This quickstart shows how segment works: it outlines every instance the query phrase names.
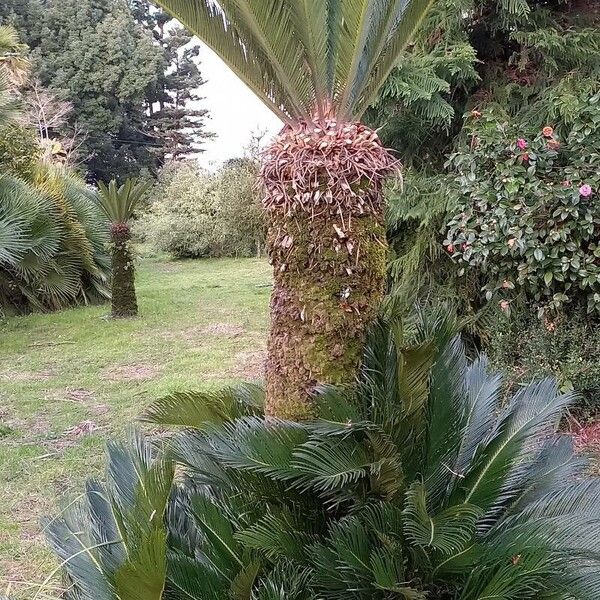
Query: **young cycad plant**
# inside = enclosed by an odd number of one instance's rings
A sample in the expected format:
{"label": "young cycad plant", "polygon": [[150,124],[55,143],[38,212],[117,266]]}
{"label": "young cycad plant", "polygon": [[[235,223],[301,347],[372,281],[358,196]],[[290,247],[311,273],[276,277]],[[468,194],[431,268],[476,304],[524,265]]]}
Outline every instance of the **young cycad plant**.
{"label": "young cycad plant", "polygon": [[112,263],[111,313],[113,318],[131,317],[138,315],[138,309],[135,288],[135,276],[134,259],[131,246],[131,232],[129,222],[139,202],[150,187],[148,182],[139,182],[134,179],[128,179],[120,187],[114,179],[107,185],[99,181],[99,203],[111,223]]}
{"label": "young cycad plant", "polygon": [[501,378],[489,372],[485,356],[470,362],[447,319],[436,317],[417,321],[409,346],[399,324],[378,324],[370,338],[358,384],[347,388],[326,387],[315,395],[321,418],[300,423],[263,417],[264,392],[253,385],[214,393],[176,393],[156,403],[144,416],[148,422],[180,428],[166,443],[166,453],[135,436],[128,446],[109,445],[106,487],[91,483],[81,504],[48,524],[50,542],[62,560],[72,598],[102,600],[484,600],[598,600],[600,593],[600,480],[585,478],[585,461],[575,455],[570,438],[555,433],[559,418],[572,397],[560,394],[553,380],[534,382],[503,403]]}
{"label": "young cycad plant", "polygon": [[266,368],[267,414],[298,421],[316,416],[311,394],[317,384],[339,384],[353,382],[359,365],[367,327],[375,318],[385,287],[386,253],[382,189],[384,179],[397,169],[396,162],[383,147],[376,133],[359,121],[395,65],[434,0],[198,0],[156,0],[163,7],[209,45],[285,124],[283,131],[263,155],[262,173],[268,224],[267,245],[275,273],[271,305],[271,327]]}

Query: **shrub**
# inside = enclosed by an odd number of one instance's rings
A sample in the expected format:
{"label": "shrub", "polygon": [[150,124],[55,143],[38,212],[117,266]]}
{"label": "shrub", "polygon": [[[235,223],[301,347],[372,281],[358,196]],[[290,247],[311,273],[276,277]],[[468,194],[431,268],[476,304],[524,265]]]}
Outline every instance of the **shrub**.
{"label": "shrub", "polygon": [[447,227],[446,248],[465,269],[481,269],[486,279],[484,289],[489,300],[498,291],[510,297],[510,290],[523,293],[540,307],[540,317],[546,309],[558,310],[566,304],[584,302],[590,312],[600,310],[600,92],[578,105],[576,122],[556,133],[549,125],[534,132],[496,108],[490,108],[481,113],[474,111],[470,123],[464,127],[468,137],[450,158],[447,165],[455,170],[454,182],[457,190],[457,203]]}
{"label": "shrub", "polygon": [[265,221],[258,186],[258,169],[255,161],[248,159],[240,159],[227,163],[216,175],[216,191],[219,204],[219,217],[222,222],[227,233],[227,241],[228,253],[244,256],[261,255],[265,241]]}
{"label": "shrub", "polygon": [[487,348],[492,364],[506,373],[507,379],[515,386],[521,385],[535,377],[550,373],[554,375],[563,391],[577,390],[582,399],[581,409],[596,413],[600,410],[600,338],[597,322],[589,319],[583,312],[554,316],[546,315],[543,319],[539,319],[533,310],[523,305],[509,314],[496,310],[495,320],[489,322]]}
{"label": "shrub", "polygon": [[485,598],[553,600],[594,599],[600,596],[598,536],[600,532],[600,481],[583,477],[584,462],[574,456],[570,437],[553,435],[553,429],[572,396],[559,394],[555,383],[548,379],[524,387],[503,406],[501,402],[501,378],[489,372],[484,356],[470,364],[448,321],[438,317],[419,320],[414,333],[417,345],[408,346],[397,323],[381,324],[371,336],[360,381],[351,389],[325,388],[315,397],[321,419],[302,424],[263,418],[261,388],[248,386],[216,393],[177,393],[155,404],[145,416],[153,423],[183,427],[167,443],[168,453],[134,433],[127,444],[109,444],[106,486],[90,481],[83,500],[46,525],[50,542],[60,558],[71,583],[67,598],[170,600],[383,600],[400,599],[473,600]]}
{"label": "shrub", "polygon": [[235,256],[249,256],[257,252],[263,242],[262,221],[255,184],[255,168],[253,163],[226,166],[214,174],[201,171],[190,162],[183,162],[166,169],[151,202],[149,212],[140,218],[135,230],[157,249],[168,252],[179,258]]}
{"label": "shrub", "polygon": [[7,172],[27,180],[32,180],[36,172],[41,154],[34,130],[25,126],[17,125],[12,125],[1,128],[0,141],[0,168],[2,172]]}

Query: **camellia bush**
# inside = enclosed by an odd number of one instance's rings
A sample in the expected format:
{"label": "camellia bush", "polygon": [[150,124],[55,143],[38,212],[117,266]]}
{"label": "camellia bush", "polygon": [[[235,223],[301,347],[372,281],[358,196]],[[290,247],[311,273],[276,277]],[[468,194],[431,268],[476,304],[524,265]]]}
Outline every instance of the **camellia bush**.
{"label": "camellia bush", "polygon": [[483,289],[488,300],[499,292],[501,307],[509,312],[512,297],[520,291],[538,306],[541,315],[548,309],[560,309],[573,301],[584,301],[589,312],[600,311],[600,92],[590,97],[577,108],[577,121],[570,127],[554,131],[551,123],[539,130],[531,130],[514,121],[498,107],[472,112],[465,128],[465,139],[457,151],[450,156],[446,166],[455,172],[452,179],[456,190],[456,205],[448,222],[445,243],[447,252],[464,268],[458,273],[466,273],[469,268],[476,268],[484,274],[485,284]]}

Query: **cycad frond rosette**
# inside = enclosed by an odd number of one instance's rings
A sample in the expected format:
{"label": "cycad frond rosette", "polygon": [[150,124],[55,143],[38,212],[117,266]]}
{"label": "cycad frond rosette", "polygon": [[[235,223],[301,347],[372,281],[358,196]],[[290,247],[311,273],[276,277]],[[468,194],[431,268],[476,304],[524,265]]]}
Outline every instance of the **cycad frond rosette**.
{"label": "cycad frond rosette", "polygon": [[120,187],[114,179],[107,185],[99,181],[99,203],[110,222],[112,253],[111,315],[116,318],[136,316],[138,312],[137,300],[135,289],[135,271],[134,258],[131,246],[131,232],[129,222],[140,201],[151,185],[147,182],[139,182],[134,179],[129,179]]}
{"label": "cycad frond rosette", "polygon": [[489,371],[485,356],[470,362],[459,339],[453,336],[453,325],[441,312],[417,321],[412,343],[402,332],[411,324],[383,323],[370,336],[360,380],[351,388],[325,387],[315,397],[323,418],[301,423],[263,417],[264,390],[252,385],[215,392],[176,392],[150,406],[144,418],[157,426],[178,428],[156,445],[134,434],[127,445],[109,445],[106,487],[90,481],[83,500],[47,525],[49,537],[73,584],[66,598],[138,600],[542,600],[595,600],[600,597],[600,480],[585,476],[585,460],[575,454],[571,436],[554,434],[554,427],[573,396],[560,394],[556,381],[545,380],[522,387],[513,397],[505,398],[501,377]]}
{"label": "cycad frond rosette", "polygon": [[395,160],[382,147],[377,135],[359,122],[361,116],[371,103],[434,0],[223,0],[217,4],[209,0],[158,0],[160,4],[209,45],[285,124],[284,130],[264,154],[262,174],[269,225],[268,246],[275,273],[267,367],[267,414],[294,419],[308,418],[315,413],[309,397],[316,383],[346,383],[356,375],[367,325],[372,322],[384,291],[386,244],[383,222],[382,184],[396,168]]}

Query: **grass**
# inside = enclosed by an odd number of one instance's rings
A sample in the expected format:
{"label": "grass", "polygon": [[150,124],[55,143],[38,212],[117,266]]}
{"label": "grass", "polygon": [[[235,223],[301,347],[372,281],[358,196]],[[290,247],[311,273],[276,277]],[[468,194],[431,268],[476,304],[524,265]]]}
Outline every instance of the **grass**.
{"label": "grass", "polygon": [[56,565],[44,546],[40,518],[58,513],[58,501],[75,498],[87,476],[101,473],[105,438],[121,434],[127,423],[135,419],[152,400],[172,390],[222,385],[241,379],[259,379],[268,318],[270,269],[264,260],[234,259],[172,262],[160,257],[143,259],[139,266],[137,281],[140,318],[129,320],[107,320],[108,306],[84,307],[53,314],[36,314],[11,318],[0,326],[0,597],[10,582],[14,598],[34,597],[26,582],[41,582]]}

